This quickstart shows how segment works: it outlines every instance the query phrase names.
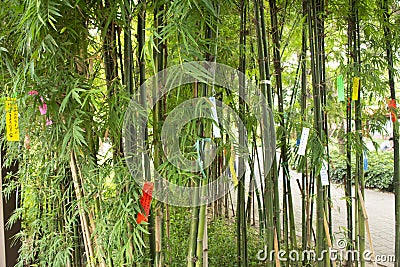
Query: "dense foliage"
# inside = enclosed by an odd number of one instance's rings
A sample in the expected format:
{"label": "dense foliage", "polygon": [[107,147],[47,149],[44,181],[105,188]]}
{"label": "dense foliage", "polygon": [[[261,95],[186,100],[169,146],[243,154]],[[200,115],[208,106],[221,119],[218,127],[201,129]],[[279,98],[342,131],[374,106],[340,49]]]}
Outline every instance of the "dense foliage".
{"label": "dense foliage", "polygon": [[[282,247],[288,250],[298,248],[300,242],[296,233],[290,185],[287,178],[289,161],[303,174],[304,189],[303,212],[302,248],[327,249],[327,234],[322,221],[329,208],[322,205],[329,194],[329,187],[319,184],[323,160],[328,158],[329,146],[336,141],[349,144],[347,151],[356,154],[350,169],[356,185],[393,191],[395,187],[392,154],[369,152],[369,169],[363,173],[356,160],[360,160],[365,149],[365,140],[375,132],[383,132],[390,113],[396,114],[397,108],[387,108],[390,97],[388,70],[397,70],[400,47],[399,1],[335,1],[189,0],[140,0],[136,1],[108,0],[77,1],[67,0],[3,0],[0,5],[0,119],[1,147],[6,153],[4,167],[19,162],[18,172],[4,177],[3,191],[6,196],[18,190],[21,194],[21,203],[9,223],[22,219],[22,231],[16,236],[22,243],[18,266],[128,266],[176,264],[202,265],[203,230],[208,229],[208,259],[210,266],[245,266],[255,262],[256,251],[265,245],[271,250]],[[124,156],[123,119],[130,100],[136,97],[142,104],[151,88],[139,88],[147,78],[168,67],[195,60],[213,61],[228,65],[245,73],[248,80],[238,79],[239,93],[232,93],[217,86],[197,82],[176,88],[149,109],[150,118],[137,136],[144,139],[143,150],[136,150],[138,156],[148,152],[154,165],[145,160],[134,174],[151,181],[156,170],[166,175],[170,181],[182,185],[203,185],[219,176],[233,162],[234,154],[242,156],[236,167],[246,171],[246,181],[240,180],[233,193],[238,193],[235,218],[228,216],[228,197],[206,206],[168,210],[168,205],[154,200],[148,223],[136,223],[137,214],[143,211],[140,202],[142,191],[132,175]],[[212,139],[218,146],[216,159],[206,171],[194,173],[180,170],[167,159],[161,144],[162,126],[169,114],[187,99],[213,96],[232,109],[243,122],[243,129],[228,116],[229,125],[221,130],[223,136],[218,140],[212,136],[210,119],[192,120],[177,134],[180,148],[188,159],[196,160],[201,157],[195,145],[199,140]],[[257,122],[249,107],[241,100],[244,95],[252,97],[263,93],[267,100],[259,108],[264,111],[267,105],[273,112],[276,126],[277,154],[270,171],[263,173],[262,168],[268,165],[265,157],[270,156],[262,130],[265,125]],[[20,142],[6,141],[5,101],[15,97],[19,112]],[[336,80],[338,75],[344,76],[346,97],[351,98],[354,77],[362,79],[358,100],[339,101]],[[332,178],[339,182],[346,178],[346,155],[332,153]],[[305,155],[297,155],[298,147],[292,144],[304,127],[310,128],[310,136]],[[259,205],[257,231],[248,225],[247,217],[253,207],[252,200]],[[256,176],[265,183],[254,194],[244,190],[247,183],[253,186]],[[308,216],[316,206],[316,227]],[[388,46],[394,51],[391,64],[387,55]],[[345,131],[354,121],[357,128]],[[229,132],[234,132],[238,140],[232,140]],[[248,143],[252,151],[242,150]],[[394,72],[394,80],[398,81],[398,72]],[[330,264],[328,259],[318,265]],[[357,109],[357,114],[346,112]]]}
{"label": "dense foliage", "polygon": [[[393,155],[389,152],[381,152],[369,151],[367,158],[368,166],[365,172],[365,187],[368,188],[377,189],[390,192],[394,192],[393,177]],[[344,183],[346,176],[346,160],[345,155],[337,153],[331,153],[331,177],[333,182],[340,183]]]}

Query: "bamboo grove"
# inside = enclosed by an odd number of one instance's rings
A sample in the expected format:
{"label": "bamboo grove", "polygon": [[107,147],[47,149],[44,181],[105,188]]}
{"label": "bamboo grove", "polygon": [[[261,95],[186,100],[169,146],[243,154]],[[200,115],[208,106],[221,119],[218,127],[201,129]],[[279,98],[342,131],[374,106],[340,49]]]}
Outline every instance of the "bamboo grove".
{"label": "bamboo grove", "polygon": [[[21,201],[8,224],[22,220],[22,230],[15,237],[21,244],[17,266],[213,266],[209,241],[209,224],[217,218],[222,218],[234,227],[235,235],[232,266],[368,266],[364,259],[339,262],[327,256],[317,261],[309,255],[301,260],[280,261],[277,251],[315,251],[318,256],[334,246],[336,239],[333,229],[331,184],[323,184],[322,171],[331,172],[330,153],[332,146],[340,146],[347,159],[347,170],[343,184],[347,206],[343,232],[348,250],[364,251],[371,248],[368,217],[365,208],[363,164],[371,128],[382,130],[388,113],[395,117],[399,59],[400,6],[398,1],[322,0],[224,0],[220,1],[206,0],[103,0],[81,1],[59,0],[3,0],[0,5],[0,30],[1,132],[2,168],[18,163],[18,170],[2,178],[4,196],[19,189]],[[237,95],[219,85],[203,83],[201,79],[179,86],[148,107],[148,95],[154,88],[142,85],[151,77],[172,66],[194,61],[203,61],[225,64],[245,74],[237,79]],[[210,110],[208,101],[200,101],[193,109],[200,114],[198,119],[187,122],[177,135],[179,148],[186,158],[200,164],[207,161],[212,147],[216,147],[214,157],[205,169],[190,173],[172,164],[163,145],[163,127],[172,111],[190,99],[207,99],[211,97],[231,109],[235,116],[228,112],[220,116],[230,127],[221,127],[221,136],[215,137],[215,122],[202,116]],[[177,208],[153,198],[147,222],[137,223],[137,214],[145,212],[140,200],[145,190],[131,177],[140,177],[151,182],[159,172],[172,183],[196,188],[190,200],[192,207],[183,208],[188,229],[184,234],[183,261],[177,262],[171,241]],[[152,115],[132,133],[130,145],[143,161],[136,164],[134,170],[128,168],[123,133],[124,115],[132,98]],[[392,133],[394,146],[395,228],[395,266],[400,266],[400,185],[398,120],[394,120]],[[15,98],[18,103],[20,142],[6,141],[5,98]],[[262,132],[267,122],[259,123],[244,98],[262,95],[266,101],[259,108],[264,117],[270,109],[275,123],[273,144]],[[239,179],[231,191],[212,203],[203,204],[202,199],[215,189],[210,184],[226,173],[229,179]],[[259,249],[275,253],[265,261],[259,261],[249,247],[254,230],[257,234]],[[310,129],[305,155],[299,155],[296,142],[305,127]],[[364,110],[370,103],[379,103],[381,114],[369,119]],[[337,76],[344,79],[344,101],[338,100]],[[297,217],[293,194],[296,190],[301,192],[301,211]],[[293,169],[300,174],[299,178],[292,177]],[[341,128],[332,134],[333,126]],[[235,122],[238,117],[243,127]],[[155,188],[164,186],[156,183]]]}

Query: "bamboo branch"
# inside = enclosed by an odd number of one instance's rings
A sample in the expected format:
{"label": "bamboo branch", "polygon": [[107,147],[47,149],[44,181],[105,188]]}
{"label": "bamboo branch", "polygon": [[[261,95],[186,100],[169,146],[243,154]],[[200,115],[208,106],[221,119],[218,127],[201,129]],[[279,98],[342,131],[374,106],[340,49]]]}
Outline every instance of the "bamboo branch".
{"label": "bamboo branch", "polygon": [[[104,258],[105,252],[104,254],[104,250],[100,244],[99,245],[98,238],[96,232],[96,228],[94,218],[94,212],[92,209],[92,212],[88,212],[89,224],[90,225],[89,232],[90,236],[93,236],[93,240],[94,246],[98,255],[98,257],[100,261],[100,263],[99,263],[101,267],[105,267],[106,266]],[[78,171],[79,176],[81,183],[83,196],[85,196],[85,192],[83,189],[84,180],[83,177],[81,170],[78,164],[76,164],[76,168]]]}
{"label": "bamboo branch", "polygon": [[75,158],[74,151],[71,151],[70,156],[70,165],[72,177],[74,185],[75,192],[77,200],[78,209],[81,222],[81,224],[85,248],[86,253],[88,258],[88,265],[89,267],[94,266],[93,263],[94,256],[92,242],[91,244],[90,232],[89,227],[84,209],[82,206],[82,193],[79,182],[78,175],[76,167],[76,162]]}
{"label": "bamboo branch", "polygon": [[[326,214],[324,211],[324,228],[326,233],[328,249],[330,249],[328,250],[332,249],[332,242],[331,240],[329,227],[326,216]],[[335,260],[330,259],[333,267],[336,267],[336,263]],[[329,257],[331,256],[331,253],[328,253]]]}
{"label": "bamboo branch", "polygon": [[[366,209],[365,204],[361,190],[359,189],[358,191],[359,199],[362,209],[363,214],[365,221],[365,226],[367,231],[368,239],[370,246],[372,257],[372,259],[371,259],[375,267],[377,266],[375,254],[372,240],[370,230],[368,218]],[[361,253],[364,253],[362,250]]]}

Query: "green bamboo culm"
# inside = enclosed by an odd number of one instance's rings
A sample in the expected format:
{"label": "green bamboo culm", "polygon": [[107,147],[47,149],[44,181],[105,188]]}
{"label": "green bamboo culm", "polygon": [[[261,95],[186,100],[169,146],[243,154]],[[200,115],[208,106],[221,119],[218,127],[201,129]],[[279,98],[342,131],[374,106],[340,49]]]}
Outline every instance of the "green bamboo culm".
{"label": "green bamboo culm", "polygon": [[[199,205],[198,207],[199,199],[199,195],[196,191],[193,195],[192,203],[193,203],[190,232],[189,242],[189,246],[187,260],[187,267],[194,267],[196,262],[195,256],[197,243],[198,221],[199,223]],[[196,186],[198,185],[193,185]]]}
{"label": "green bamboo culm", "polygon": [[[323,152],[327,163],[330,162],[330,158],[328,122],[327,101],[328,96],[327,95],[326,66],[325,39],[325,30],[326,6],[326,2],[323,0],[319,0],[316,5],[317,13],[316,20],[317,30],[316,30],[319,48],[318,49],[319,64],[320,86],[319,84],[321,99],[321,113],[322,119],[323,137],[321,140],[324,150]],[[332,246],[331,241],[333,237],[332,226],[331,193],[331,184],[329,181],[327,186],[326,184],[323,189],[324,193],[323,195],[324,203],[324,223],[326,223],[325,238],[326,247]],[[332,265],[330,255],[324,258],[326,266]],[[329,179],[330,173],[330,165],[325,166]]]}
{"label": "green bamboo culm", "polygon": [[[287,142],[287,135],[286,131],[282,131],[280,138],[280,162],[282,171],[283,193],[282,199],[283,207],[283,236],[284,240],[287,254],[292,247],[297,247],[295,233],[293,215],[293,207],[291,203],[291,190],[289,178]],[[278,9],[276,0],[269,0],[271,26],[273,49],[274,75],[276,79],[275,83],[278,100],[279,124],[282,129],[286,129],[286,123],[284,107],[284,102],[281,61],[280,40],[281,39],[280,34],[278,18]],[[280,231],[279,224],[277,224],[277,233],[279,237]],[[296,264],[295,262],[288,261],[287,265]],[[278,190],[275,187],[275,192]]]}
{"label": "green bamboo culm", "polygon": [[[164,5],[163,1],[157,0],[154,4],[153,16],[154,30],[157,33],[153,36],[154,40],[153,55],[154,69],[156,73],[161,71],[164,66],[164,53],[163,42],[160,37],[161,31],[164,24]],[[164,107],[164,98],[162,98],[155,103],[153,111],[153,134],[154,156],[154,160],[153,160],[155,172],[157,172],[159,167],[163,161],[163,156],[161,144],[161,136]],[[155,215],[154,222],[155,261],[154,263],[156,267],[164,266],[163,244],[164,220],[163,221],[164,203],[159,202],[155,202],[153,215]],[[153,99],[157,94],[156,88],[158,88],[158,81],[155,81],[157,84],[153,86]],[[155,186],[161,190],[163,185],[159,182]]]}
{"label": "green bamboo culm", "polygon": [[[198,174],[192,179],[192,185],[196,188],[192,198],[191,224],[190,230],[189,243],[187,258],[187,267],[194,267],[196,263],[197,259],[196,258],[198,229],[199,221],[199,210],[200,212],[199,203],[200,192],[199,187],[201,181]],[[193,85],[193,95],[196,99],[199,95],[198,84],[196,81]],[[191,132],[194,134],[196,127],[195,121],[192,121],[191,126]],[[201,128],[197,134],[197,135],[201,135],[202,127]]]}
{"label": "green bamboo culm", "polygon": [[[123,85],[125,85],[126,89],[127,95],[133,96],[133,86],[134,88],[133,80],[134,82],[133,73],[133,62],[132,39],[131,27],[132,15],[132,9],[130,1],[125,1],[124,6],[121,10],[124,22],[123,38],[124,38],[123,60],[121,60],[121,68],[123,66],[123,70],[121,69]],[[134,243],[132,235],[129,239],[130,251],[126,253],[126,258],[130,258],[133,263],[134,261],[131,256],[133,255]],[[137,138],[136,131],[132,131],[132,143],[134,143],[134,147],[137,147]],[[130,191],[131,184],[125,186],[126,194]],[[128,226],[130,231],[133,232],[133,225],[129,221]],[[120,42],[119,43],[121,46],[121,41],[119,37]],[[122,52],[120,56],[122,57]],[[136,266],[135,264],[132,266]]]}
{"label": "green bamboo culm", "polygon": [[[359,3],[357,0],[351,0],[350,5],[350,18],[351,30],[349,33],[351,36],[351,47],[352,51],[351,56],[353,68],[353,91],[358,86],[358,91],[352,94],[353,98],[356,94],[357,98],[354,102],[355,104],[355,110],[356,144],[356,158],[355,183],[355,192],[360,191],[364,199],[364,186],[365,186],[363,170],[363,161],[362,140],[362,113],[361,88],[360,79],[356,80],[355,77],[360,78],[361,68],[360,44],[359,21],[358,11]],[[356,247],[361,255],[365,250],[365,219],[362,210],[362,206],[358,195],[356,192],[355,197],[356,201],[355,205],[356,209],[356,218],[355,222],[356,232]],[[360,257],[359,263],[361,267],[365,267],[365,261],[363,257]]]}
{"label": "green bamboo culm", "polygon": [[134,82],[133,73],[133,60],[132,41],[131,20],[132,14],[132,9],[130,1],[124,1],[124,8],[121,10],[123,14],[124,22],[124,50],[123,55],[124,77],[123,82],[126,87],[127,92],[131,95],[133,94],[133,85],[134,87],[133,80]]}
{"label": "green bamboo culm", "polygon": [[[263,202],[261,204],[260,194],[256,188],[256,193],[259,207],[260,229],[260,233],[263,241],[269,251],[273,251],[274,234],[274,222],[273,218],[274,214],[273,201],[273,196],[274,192],[273,187],[272,171],[261,173],[260,170],[259,175],[265,180],[265,189],[261,191],[262,193]],[[254,0],[254,6],[256,22],[257,45],[258,51],[258,64],[260,76],[260,88],[261,92],[266,98],[270,107],[272,107],[272,103],[271,88],[269,80],[270,80],[268,56],[264,54],[268,49],[266,41],[265,32],[266,32],[265,27],[264,10],[262,1]],[[271,153],[267,148],[267,142],[268,144],[267,136],[263,136],[263,151],[264,155],[270,155]],[[268,162],[265,162],[266,157],[263,157],[264,170],[268,169]],[[266,115],[266,106],[262,105],[263,114]],[[267,261],[267,266],[272,266],[273,262]],[[256,134],[253,130],[253,138],[255,139]],[[256,149],[257,157],[259,159],[257,150]],[[254,144],[256,144],[254,139]]]}
{"label": "green bamboo culm", "polygon": [[[264,200],[264,207],[266,215],[266,220],[267,242],[267,246],[271,252],[274,247],[274,233],[276,229],[280,229],[280,216],[279,193],[279,183],[277,167],[277,160],[276,155],[274,155],[270,169],[270,170],[266,176],[264,172],[265,188],[263,192]],[[260,65],[263,65],[262,71],[266,73],[264,75],[265,80],[262,80],[261,91],[267,99],[268,107],[272,110],[274,109],[273,96],[272,92],[270,68],[270,56],[268,42],[267,27],[265,21],[265,12],[264,1],[258,1],[258,7],[259,11],[261,42],[262,48],[259,55]],[[267,151],[266,150],[267,144],[266,135],[263,139],[264,150],[262,151],[268,155],[272,153]],[[264,170],[268,169],[269,163],[264,156]],[[273,265],[273,262],[267,261],[267,265]],[[278,233],[277,240],[279,245],[280,237]],[[280,230],[277,231],[279,234]]]}
{"label": "green bamboo culm", "polygon": [[[199,209],[199,218],[197,234],[196,255],[196,267],[203,267],[203,248],[204,234],[207,221],[206,214],[207,204],[202,204]],[[209,150],[209,142],[206,143],[202,140],[200,143],[198,140],[198,148],[200,156],[198,160],[204,162],[206,154],[207,156],[211,152],[207,150]],[[203,175],[202,175],[200,184],[201,186],[200,194],[200,198],[207,195],[207,183],[208,179],[207,178],[206,171],[202,170]],[[201,164],[199,168],[203,168],[203,164]]]}
{"label": "green bamboo culm", "polygon": [[[307,71],[306,67],[307,41],[307,19],[306,21],[307,13],[307,1],[303,0],[302,3],[303,14],[302,35],[301,65],[301,95],[300,99],[301,115],[301,119],[303,123],[306,122],[307,90]],[[307,223],[309,203],[308,198],[308,186],[307,163],[302,170],[302,177],[301,181],[302,191],[302,249],[306,251],[308,243],[308,234]],[[306,156],[305,158],[306,162],[307,160]]]}
{"label": "green bamboo culm", "polygon": [[[323,140],[323,125],[322,121],[321,98],[320,84],[321,70],[321,64],[319,56],[320,51],[318,41],[317,16],[318,16],[317,5],[317,0],[313,0],[308,3],[308,18],[307,16],[309,31],[309,43],[311,58],[311,66],[313,90],[314,114],[314,130],[318,140]],[[314,184],[316,187],[316,227],[317,225],[316,234],[316,253],[320,256],[322,252],[326,247],[324,241],[325,234],[324,229],[324,189],[321,182],[321,178],[319,172],[319,166],[313,166]],[[327,267],[325,259],[322,259],[317,262],[317,267]]]}
{"label": "green bamboo culm", "polygon": [[[198,207],[199,199],[199,195],[196,191],[193,195],[192,203],[193,203],[190,232],[189,242],[189,246],[187,260],[187,267],[194,267],[196,262],[195,254],[196,252],[197,240],[197,236],[199,220],[199,205]],[[193,185],[196,186],[198,185]]]}
{"label": "green bamboo culm", "polygon": [[[140,103],[144,109],[147,105],[146,91],[147,89],[144,85],[146,79],[146,75],[145,52],[145,35],[146,13],[146,0],[142,0],[138,3],[137,32],[137,40],[138,46],[137,55],[139,67],[139,86],[142,85],[140,88]],[[149,221],[148,230],[149,234],[150,260],[151,264],[154,264],[155,256],[155,249],[154,226],[154,220],[153,209],[150,209],[149,216]],[[143,124],[141,127],[141,134],[143,137],[143,144],[138,144],[137,143],[138,147],[143,147],[147,152],[149,148],[149,139],[148,128],[146,122],[143,122]],[[151,177],[150,170],[150,163],[148,157],[144,157],[144,165],[143,174],[146,181],[150,181]]]}
{"label": "green bamboo culm", "polygon": [[[207,121],[202,121],[200,129],[201,130],[200,135],[203,139],[199,143],[197,148],[199,156],[198,160],[200,165],[202,175],[200,184],[201,186],[201,190],[199,190],[200,195],[199,198],[203,198],[208,195],[208,187],[209,177],[216,177],[216,168],[208,168],[208,170],[204,170],[202,162],[211,160],[208,158],[211,153],[210,149],[211,135],[211,124]],[[204,233],[207,226],[207,219],[206,215],[207,209],[207,204],[202,204],[199,209],[199,218],[197,234],[196,257],[196,266],[201,267],[207,264],[207,259],[204,259],[204,253],[203,255],[205,240],[203,240],[207,238]],[[212,41],[218,42],[216,41],[217,35],[218,25],[214,25],[214,30],[207,24],[205,28],[205,36],[208,41],[209,39],[208,51],[212,51],[214,49],[211,47]],[[202,96],[206,97],[210,95],[210,86],[207,84],[203,84]],[[215,54],[213,55],[210,53],[206,53],[205,57],[208,62],[214,61]],[[216,47],[213,52],[216,53]]]}
{"label": "green bamboo culm", "polygon": [[[207,206],[208,205],[204,204],[200,206],[198,228],[197,235],[196,258],[196,266],[198,267],[203,266],[203,250],[204,234],[207,221],[206,214],[206,210]],[[201,183],[202,188],[201,191],[201,195],[204,196],[207,194],[207,178],[203,176]]]}
{"label": "green bamboo culm", "polygon": [[[348,242],[347,249],[351,251],[354,247],[354,222],[353,203],[352,180],[352,149],[352,137],[351,133],[352,129],[351,88],[351,84],[349,81],[347,84],[347,94],[346,117],[346,172],[345,193],[346,199],[347,221],[347,236]],[[350,12],[348,12],[348,28],[347,45],[348,49],[347,54],[347,65],[351,65],[350,64],[352,49],[351,43],[352,41],[351,34],[353,25],[352,25],[350,16]],[[348,264],[352,266],[354,260],[350,257],[348,260]],[[347,80],[350,81],[352,77],[351,76],[350,71],[347,74]]]}
{"label": "green bamboo culm", "polygon": [[[239,181],[237,189],[237,216],[236,220],[237,228],[237,266],[239,267],[248,266],[247,253],[247,234],[245,214],[245,186],[244,182],[245,172],[245,168],[244,156],[239,157],[238,168],[240,173],[243,173],[242,177],[238,177]],[[244,0],[241,0],[240,5],[240,23],[239,48],[240,52],[239,59],[239,71],[246,74],[246,45],[247,15],[248,1]],[[245,78],[241,74],[239,77],[239,113],[240,119],[245,123],[246,119],[244,115],[245,113],[245,103],[243,99],[245,95]],[[245,129],[241,126],[239,129],[239,147],[245,147]]]}
{"label": "green bamboo culm", "polygon": [[[324,153],[326,162],[330,162],[329,147],[329,142],[328,119],[328,112],[326,111],[327,105],[327,93],[326,70],[326,64],[325,41],[325,25],[326,13],[325,11],[326,5],[325,1],[319,0],[321,1],[317,1],[316,7],[318,14],[316,17],[317,33],[318,42],[319,48],[319,53],[318,55],[320,64],[319,65],[320,85],[321,105],[323,134],[323,138],[321,141],[324,147]],[[326,221],[327,221],[330,238],[332,238],[332,215],[330,202],[331,196],[331,182],[328,185],[324,187],[324,201],[325,205],[324,209],[326,212]],[[328,163],[326,167],[329,178],[330,166]],[[326,257],[327,264],[329,264],[329,257]]]}
{"label": "green bamboo culm", "polygon": [[[397,114],[395,111],[395,119],[393,123],[393,143],[394,149],[393,153],[394,161],[394,171],[393,180],[395,196],[395,263],[395,267],[400,267],[400,178],[399,135],[399,124]],[[388,79],[389,83],[390,95],[392,101],[396,101],[396,96],[394,76],[393,49],[393,45],[391,41],[393,37],[391,31],[390,24],[389,5],[388,0],[381,0],[381,9],[383,13],[383,23],[384,35],[386,54],[387,65],[388,71]]]}

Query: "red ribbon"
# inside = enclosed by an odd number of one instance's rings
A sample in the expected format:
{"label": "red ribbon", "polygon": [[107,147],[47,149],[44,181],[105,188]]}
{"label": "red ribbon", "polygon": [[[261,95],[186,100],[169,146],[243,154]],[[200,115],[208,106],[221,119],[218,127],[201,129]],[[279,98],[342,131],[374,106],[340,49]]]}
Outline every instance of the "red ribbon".
{"label": "red ribbon", "polygon": [[154,185],[152,182],[145,182],[143,186],[142,192],[142,196],[140,200],[140,203],[142,207],[145,214],[141,213],[142,212],[138,213],[136,221],[139,225],[142,221],[148,222],[148,218],[150,210],[151,204],[152,196]]}
{"label": "red ribbon", "polygon": [[393,122],[395,122],[397,117],[396,114],[396,100],[394,99],[390,99],[388,102],[388,106],[391,116],[392,123]]}

